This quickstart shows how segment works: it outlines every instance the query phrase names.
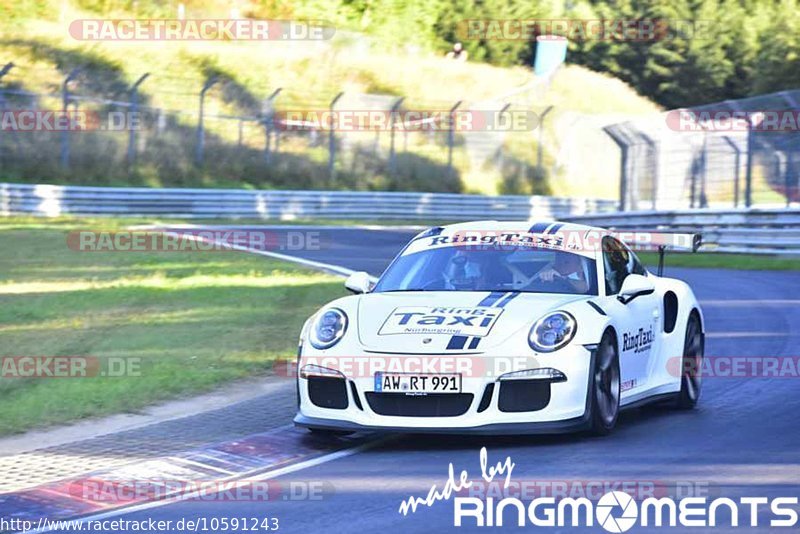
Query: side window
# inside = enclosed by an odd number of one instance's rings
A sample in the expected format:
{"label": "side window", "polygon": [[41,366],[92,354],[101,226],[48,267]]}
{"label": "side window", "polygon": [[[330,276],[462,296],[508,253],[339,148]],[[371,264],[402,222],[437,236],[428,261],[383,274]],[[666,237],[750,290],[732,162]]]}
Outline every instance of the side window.
{"label": "side window", "polygon": [[630,258],[630,273],[646,276],[647,272],[645,268],[639,259],[634,252],[627,248]]}
{"label": "side window", "polygon": [[603,249],[603,256],[605,276],[606,295],[613,295],[618,293],[624,280],[632,271],[633,262],[631,261],[632,256],[626,248],[618,241],[610,236],[605,236],[602,241]]}

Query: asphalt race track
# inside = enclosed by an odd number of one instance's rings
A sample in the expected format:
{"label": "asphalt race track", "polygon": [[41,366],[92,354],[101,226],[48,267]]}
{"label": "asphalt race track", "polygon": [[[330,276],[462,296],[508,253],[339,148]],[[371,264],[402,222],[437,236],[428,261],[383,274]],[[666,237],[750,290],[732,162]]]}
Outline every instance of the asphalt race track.
{"label": "asphalt race track", "polygon": [[[425,497],[433,483],[441,488],[448,476],[448,463],[452,463],[457,474],[464,468],[472,480],[480,480],[479,450],[485,445],[491,465],[508,457],[514,462],[512,481],[542,481],[554,488],[575,487],[589,481],[633,483],[642,488],[653,484],[670,494],[683,491],[687,494],[732,497],[750,496],[771,497],[800,495],[800,376],[750,378],[710,377],[704,380],[701,404],[695,412],[677,412],[656,406],[624,412],[614,433],[602,439],[580,435],[508,438],[404,436],[366,437],[367,448],[333,458],[323,456],[274,477],[279,483],[323,481],[326,489],[320,499],[279,499],[274,502],[179,502],[153,508],[115,512],[118,519],[245,518],[278,517],[283,532],[433,532],[453,528],[453,504],[450,498],[404,516],[397,511],[402,501],[410,496]],[[717,357],[787,357],[798,356],[800,304],[800,272],[671,269],[667,260],[666,274],[689,281],[704,307],[707,335],[706,355]],[[319,250],[290,252],[296,256],[378,274],[414,232],[409,230],[322,229]],[[294,414],[289,410],[274,424],[287,425]],[[276,395],[294,395],[293,385],[285,384]],[[461,531],[478,530],[467,520]],[[735,530],[723,528],[708,530],[694,528],[694,532]],[[549,531],[576,531],[572,526]],[[604,532],[598,525],[585,530]],[[742,527],[736,530],[767,530]],[[768,509],[760,513],[769,520]]]}

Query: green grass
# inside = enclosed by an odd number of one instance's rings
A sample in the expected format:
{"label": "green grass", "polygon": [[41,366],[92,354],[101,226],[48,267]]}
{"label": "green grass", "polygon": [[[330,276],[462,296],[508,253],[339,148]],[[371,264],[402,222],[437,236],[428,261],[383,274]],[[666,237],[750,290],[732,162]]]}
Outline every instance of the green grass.
{"label": "green grass", "polygon": [[117,225],[112,221],[91,225],[85,221],[63,220],[52,223],[26,219],[0,220],[0,330],[0,356],[85,356],[140,359],[140,376],[38,379],[0,378],[0,435],[100,415],[135,411],[158,401],[208,391],[226,382],[269,373],[273,360],[293,357],[302,322],[322,304],[345,293],[340,279],[257,256],[233,252],[136,253],[71,251],[66,244],[66,230],[77,227],[110,229]]}
{"label": "green grass", "polygon": [[[717,268],[722,269],[753,270],[800,270],[800,256],[787,257],[768,255],[742,254],[730,254],[711,252],[700,252],[695,254],[681,253],[668,253],[665,257],[665,272],[668,276],[669,267]],[[639,257],[646,265],[654,267],[658,265],[658,253],[639,253]]]}

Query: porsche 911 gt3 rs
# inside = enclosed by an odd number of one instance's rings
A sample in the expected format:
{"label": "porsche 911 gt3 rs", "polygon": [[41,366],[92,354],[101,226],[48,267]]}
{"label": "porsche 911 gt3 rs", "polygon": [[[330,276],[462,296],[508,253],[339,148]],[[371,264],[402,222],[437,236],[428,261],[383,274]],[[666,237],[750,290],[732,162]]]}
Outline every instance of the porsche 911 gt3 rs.
{"label": "porsche 911 gt3 rs", "polygon": [[[351,274],[345,286],[355,294],[327,304],[304,324],[299,344],[297,390],[299,408],[294,423],[318,432],[386,431],[506,434],[549,433],[587,429],[602,435],[614,429],[620,409],[663,400],[679,408],[694,408],[700,393],[699,369],[704,347],[703,313],[690,287],[680,280],[663,277],[649,272],[620,235],[598,228],[559,222],[524,223],[484,221],[429,228],[410,241],[375,283],[365,272]],[[697,249],[699,235],[635,233],[631,239],[661,251],[672,248]]]}

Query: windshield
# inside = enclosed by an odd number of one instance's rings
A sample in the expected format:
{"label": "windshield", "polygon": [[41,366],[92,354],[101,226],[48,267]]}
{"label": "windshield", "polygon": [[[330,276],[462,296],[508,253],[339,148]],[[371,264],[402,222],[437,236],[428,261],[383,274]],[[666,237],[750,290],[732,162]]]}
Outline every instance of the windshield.
{"label": "windshield", "polygon": [[526,248],[462,247],[456,246],[424,250],[401,256],[387,269],[374,289],[375,292],[403,291],[510,291],[597,295],[596,269],[594,260],[570,252],[543,248]]}

